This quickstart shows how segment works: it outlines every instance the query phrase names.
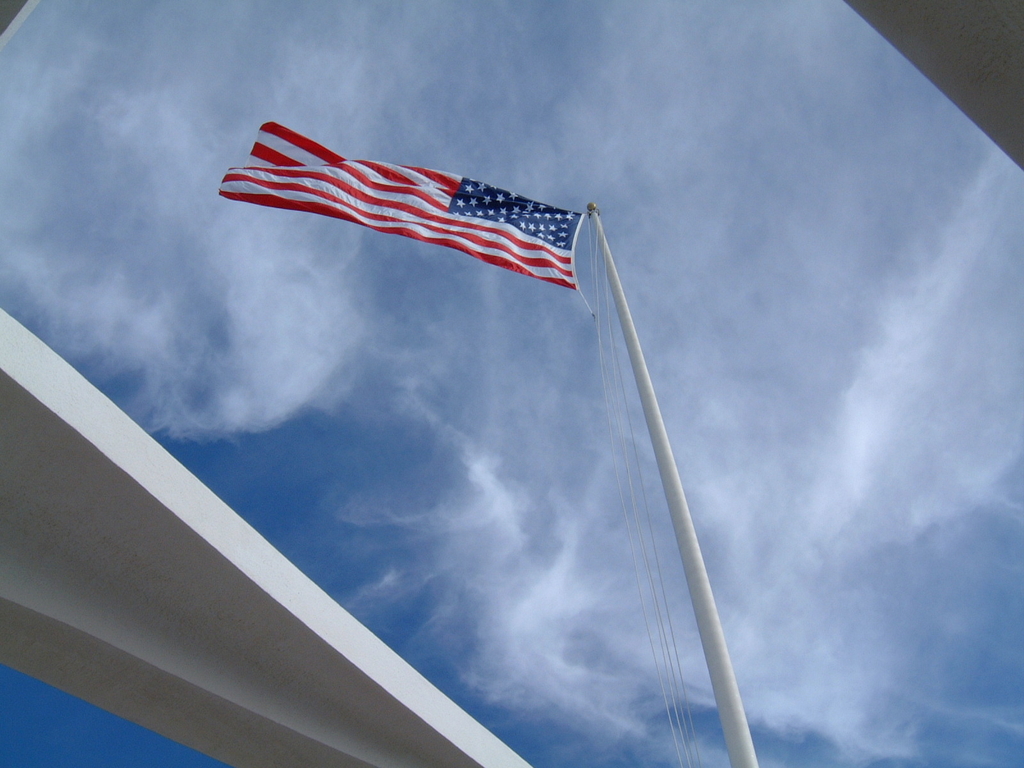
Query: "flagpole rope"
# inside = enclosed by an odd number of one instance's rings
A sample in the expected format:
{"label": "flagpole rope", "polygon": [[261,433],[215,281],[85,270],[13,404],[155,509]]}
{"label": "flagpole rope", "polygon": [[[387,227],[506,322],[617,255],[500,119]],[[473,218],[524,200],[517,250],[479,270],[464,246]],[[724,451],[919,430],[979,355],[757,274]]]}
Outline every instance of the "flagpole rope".
{"label": "flagpole rope", "polygon": [[606,409],[613,450],[612,461],[628,538],[641,608],[678,763],[682,767],[699,768],[701,763],[692,713],[683,676],[676,635],[670,612],[634,430],[628,407],[620,354],[612,325],[611,297],[606,281],[602,281],[593,222],[590,218],[590,264],[596,308],[595,319]]}
{"label": "flagpole rope", "polygon": [[[666,659],[666,667],[675,671],[670,676],[672,699],[682,731],[691,735],[693,739],[683,739],[688,749],[691,744],[696,754],[695,762],[700,765],[699,752],[680,658],[660,560],[654,528],[639,456],[632,419],[628,408],[624,409],[630,437],[629,444],[633,453],[638,475],[645,523],[650,540],[650,550],[653,555],[654,565],[653,572],[650,567],[647,553],[645,548],[644,557],[651,594],[660,594],[660,601],[655,602],[659,632]],[[624,378],[621,366],[621,356],[616,348],[613,358],[617,369],[617,377],[623,403],[626,399]],[[635,524],[640,531],[641,523],[638,512],[634,509]],[[678,704],[681,700],[683,704],[681,713]],[[655,573],[657,577],[657,587],[654,578]]]}
{"label": "flagpole rope", "polygon": [[[660,594],[661,600],[655,603],[658,613],[659,632],[668,656],[667,667],[676,670],[670,677],[674,702],[682,701],[681,723],[680,728],[692,738],[684,740],[684,744],[691,744],[696,754],[695,761],[700,766],[699,750],[681,662],[664,579],[650,508],[646,491],[633,423],[629,410],[625,408],[626,421],[629,428],[630,444],[636,465],[646,526],[650,539],[655,568],[653,572],[657,574],[657,590],[655,586],[651,567],[646,568],[652,594]],[[616,365],[618,382],[623,404],[627,400],[621,358],[615,345],[615,334],[609,333],[614,351],[613,359]],[[640,521],[635,512],[637,529],[640,530]],[[660,605],[664,605],[664,620],[661,614]],[[648,561],[645,550],[644,555],[645,565]]]}
{"label": "flagpole rope", "polygon": [[[622,373],[621,358],[615,339],[615,333],[609,332],[612,349],[613,378],[623,407],[619,411],[624,415],[629,434],[628,447],[623,434],[622,449],[628,461],[628,453],[633,454],[638,480],[634,485],[631,475],[627,475],[629,481],[633,523],[635,527],[655,619],[658,635],[661,661],[669,687],[669,714],[682,734],[686,734],[685,717],[680,712],[680,681],[682,677],[681,668],[678,664],[678,651],[673,655],[671,639],[666,629],[666,618],[669,612],[667,598],[663,588],[659,593],[653,572],[657,572],[657,582],[663,585],[664,581],[657,553],[653,528],[633,426],[628,407],[624,407],[627,397],[624,377]],[[648,546],[636,497],[636,485],[640,488],[643,512],[646,519],[650,545]],[[687,763],[691,765],[693,760],[688,742],[685,737],[680,739],[687,754]],[[651,564],[651,552],[654,552],[654,568]]]}
{"label": "flagpole rope", "polygon": [[[628,459],[629,455],[624,443],[624,433],[622,429],[621,400],[611,398],[611,392],[619,390],[614,385],[616,369],[606,360],[604,343],[600,335],[605,325],[601,322],[598,326],[603,388],[609,423],[609,433],[613,446],[612,460],[633,563],[638,595],[653,658],[678,762],[683,766],[683,754],[680,747],[680,733],[674,718],[666,681],[666,667],[659,661],[652,630],[647,599],[644,592],[637,552],[638,545],[634,538],[634,529],[631,525],[617,456],[616,445],[622,452],[623,464],[630,490],[630,498],[635,515],[636,505]],[[594,260],[595,290],[601,300],[597,302],[599,309],[607,306],[608,298],[607,290],[601,293],[595,254]],[[609,326],[608,340],[614,345],[614,333]],[[605,312],[601,318],[609,318],[611,313]]]}
{"label": "flagpole rope", "polygon": [[[581,285],[580,285],[577,276],[576,288],[577,286],[577,291],[584,302],[592,318],[597,319],[597,315],[586,298]],[[574,265],[575,263],[575,253],[574,255]],[[596,303],[596,297],[595,300]]]}

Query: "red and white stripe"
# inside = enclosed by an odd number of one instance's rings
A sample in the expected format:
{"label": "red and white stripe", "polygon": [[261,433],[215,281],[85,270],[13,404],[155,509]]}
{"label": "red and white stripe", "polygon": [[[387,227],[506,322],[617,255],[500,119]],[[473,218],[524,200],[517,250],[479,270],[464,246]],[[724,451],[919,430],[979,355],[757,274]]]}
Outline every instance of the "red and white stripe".
{"label": "red and white stripe", "polygon": [[223,180],[219,191],[223,197],[274,207],[311,212],[351,221],[382,232],[397,234],[463,251],[486,262],[570,288],[576,288],[572,250],[559,249],[512,226],[484,219],[450,214],[448,208],[463,179],[452,174],[425,169],[374,162],[347,160],[318,144],[276,123],[263,124],[246,168],[231,168]]}

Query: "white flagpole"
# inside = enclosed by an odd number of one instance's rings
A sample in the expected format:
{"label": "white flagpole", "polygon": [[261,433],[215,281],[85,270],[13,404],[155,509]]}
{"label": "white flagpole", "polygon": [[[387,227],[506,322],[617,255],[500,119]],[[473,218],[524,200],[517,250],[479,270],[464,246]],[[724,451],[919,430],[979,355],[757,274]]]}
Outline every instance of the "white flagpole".
{"label": "white flagpole", "polygon": [[618,313],[658,466],[684,567],[687,582],[732,768],[759,768],[737,683],[727,648],[721,623],[669,440],[631,315],[605,235],[597,206],[590,202],[587,212],[594,218],[610,285]]}

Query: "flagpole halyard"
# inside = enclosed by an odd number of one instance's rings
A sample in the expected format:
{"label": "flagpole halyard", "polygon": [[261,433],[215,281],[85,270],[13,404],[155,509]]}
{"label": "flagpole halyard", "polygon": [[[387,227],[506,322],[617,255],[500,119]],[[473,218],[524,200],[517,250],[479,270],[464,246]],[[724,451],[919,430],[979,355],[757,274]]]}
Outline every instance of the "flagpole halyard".
{"label": "flagpole halyard", "polygon": [[693,607],[732,768],[759,768],[749,728],[714,598],[670,443],[632,318],[602,225],[599,210],[594,202],[587,205],[588,214],[594,218],[600,245],[605,261],[607,276],[614,299],[662,481],[682,560]]}

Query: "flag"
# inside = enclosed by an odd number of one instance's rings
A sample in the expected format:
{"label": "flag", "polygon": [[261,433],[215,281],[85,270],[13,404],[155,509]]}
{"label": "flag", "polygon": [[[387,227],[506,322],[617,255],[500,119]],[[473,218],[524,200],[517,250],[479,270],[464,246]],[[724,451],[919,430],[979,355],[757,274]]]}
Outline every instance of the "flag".
{"label": "flag", "polygon": [[485,262],[576,290],[574,250],[583,215],[539,203],[487,184],[448,173],[386,163],[348,160],[283,126],[270,122],[262,126],[246,167],[230,169],[221,183],[220,196],[273,207],[311,212],[351,221],[378,230],[457,249]]}

